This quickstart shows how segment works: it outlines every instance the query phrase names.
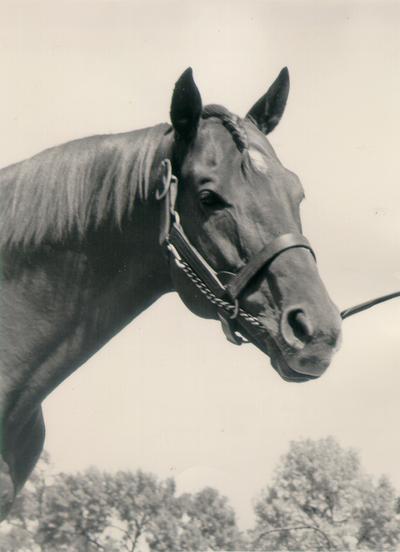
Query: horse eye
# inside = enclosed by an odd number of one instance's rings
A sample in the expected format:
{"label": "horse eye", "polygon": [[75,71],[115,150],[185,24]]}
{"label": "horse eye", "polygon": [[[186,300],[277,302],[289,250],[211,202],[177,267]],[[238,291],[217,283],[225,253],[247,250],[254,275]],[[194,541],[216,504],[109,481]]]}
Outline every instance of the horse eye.
{"label": "horse eye", "polygon": [[220,208],[224,206],[224,202],[220,196],[214,192],[210,190],[203,190],[199,193],[198,197],[201,204],[208,207]]}

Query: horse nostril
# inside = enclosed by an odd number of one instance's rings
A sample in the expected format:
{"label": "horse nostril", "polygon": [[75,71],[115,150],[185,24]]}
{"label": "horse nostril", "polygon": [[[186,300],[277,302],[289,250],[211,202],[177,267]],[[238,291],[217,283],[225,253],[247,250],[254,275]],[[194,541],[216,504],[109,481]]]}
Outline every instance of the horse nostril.
{"label": "horse nostril", "polygon": [[304,342],[308,342],[311,338],[313,334],[313,328],[311,322],[306,315],[301,309],[299,309],[290,312],[288,316],[289,323],[293,330],[295,336],[300,340]]}
{"label": "horse nostril", "polygon": [[286,342],[292,347],[299,349],[309,342],[312,338],[314,331],[312,324],[310,320],[302,309],[298,308],[292,308],[284,312],[282,319],[282,334]]}

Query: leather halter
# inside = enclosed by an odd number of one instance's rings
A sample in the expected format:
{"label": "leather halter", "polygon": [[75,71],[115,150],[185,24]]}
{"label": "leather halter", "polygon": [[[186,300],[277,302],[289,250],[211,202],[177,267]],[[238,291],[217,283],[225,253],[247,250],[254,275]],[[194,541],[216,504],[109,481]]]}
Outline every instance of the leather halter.
{"label": "leather halter", "polygon": [[227,303],[231,309],[234,305],[233,315],[229,314],[225,308],[217,308],[218,315],[227,339],[236,344],[240,344],[244,341],[236,332],[234,321],[239,312],[239,296],[261,269],[270,263],[278,256],[286,250],[296,248],[304,248],[310,251],[315,259],[315,255],[307,239],[302,234],[289,233],[278,236],[264,247],[243,267],[235,274],[227,272],[216,272],[193,245],[187,237],[181,225],[175,206],[177,196],[178,180],[172,173],[171,163],[169,159],[164,159],[161,164],[162,178],[162,188],[156,192],[156,199],[164,199],[161,216],[160,244],[164,247],[180,269],[189,268],[184,272],[194,274],[198,281],[217,298],[221,300],[219,304]]}
{"label": "leather halter", "polygon": [[[243,267],[235,274],[228,272],[216,272],[192,244],[183,231],[178,214],[175,208],[178,188],[178,180],[172,173],[171,163],[169,159],[164,159],[161,164],[162,180],[162,188],[156,191],[156,200],[164,200],[161,212],[161,220],[160,243],[167,252],[168,257],[172,257],[177,267],[186,272],[211,302],[217,305],[217,313],[222,325],[223,330],[228,340],[235,344],[239,345],[245,342],[237,332],[235,321],[239,314],[242,326],[248,320],[254,326],[262,327],[261,323],[255,318],[239,308],[238,298],[254,276],[274,259],[286,250],[294,248],[304,248],[309,250],[315,258],[315,254],[307,239],[301,234],[290,233],[279,236],[270,242],[260,251]],[[400,297],[400,290],[345,309],[340,313],[342,320],[389,300]]]}

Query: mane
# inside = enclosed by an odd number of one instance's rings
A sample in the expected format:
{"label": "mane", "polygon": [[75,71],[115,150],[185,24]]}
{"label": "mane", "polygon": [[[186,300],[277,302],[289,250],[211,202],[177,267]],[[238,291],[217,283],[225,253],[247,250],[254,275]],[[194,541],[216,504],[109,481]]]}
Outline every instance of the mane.
{"label": "mane", "polygon": [[[91,226],[98,227],[105,221],[110,221],[119,227],[125,216],[131,215],[136,205],[147,200],[149,196],[151,170],[155,155],[163,138],[172,128],[167,124],[161,124],[150,128],[119,134],[94,136],[80,139],[45,150],[31,158],[0,170],[0,247],[37,247],[44,243],[60,243],[72,233],[81,239]],[[218,118],[230,133],[239,151],[244,154],[245,167],[249,164],[247,133],[241,119],[222,106],[212,104],[204,107],[202,118]]]}
{"label": "mane", "polygon": [[148,200],[151,169],[155,154],[163,137],[170,128],[166,123],[151,128],[120,134],[87,137],[48,149],[29,159],[0,170],[0,247],[25,246],[37,246],[45,242],[60,242],[73,232],[82,237],[91,225],[97,226],[109,218],[119,226],[125,215],[131,214],[137,203]]}

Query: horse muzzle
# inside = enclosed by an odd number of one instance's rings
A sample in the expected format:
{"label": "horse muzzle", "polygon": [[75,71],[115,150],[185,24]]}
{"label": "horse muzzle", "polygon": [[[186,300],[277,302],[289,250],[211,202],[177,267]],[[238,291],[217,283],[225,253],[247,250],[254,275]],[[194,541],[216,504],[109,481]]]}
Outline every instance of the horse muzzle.
{"label": "horse muzzle", "polygon": [[268,356],[273,367],[284,380],[290,382],[303,382],[316,379],[323,375],[329,366],[336,351],[338,346],[333,347],[322,339],[317,338],[315,342],[307,344],[302,350],[294,350],[286,347],[282,347],[280,338],[276,340],[266,331],[262,331],[254,332],[252,328],[246,327],[241,324],[238,330],[245,339],[254,345],[262,352]]}
{"label": "horse muzzle", "polygon": [[274,368],[285,381],[300,382],[318,378],[326,371],[341,343],[341,320],[339,312],[331,301],[327,308],[329,315],[322,320],[315,316],[311,316],[304,305],[284,309],[281,313],[273,327],[270,322],[271,316],[258,318],[264,324],[257,329],[240,317],[234,329],[242,335],[269,357]]}

